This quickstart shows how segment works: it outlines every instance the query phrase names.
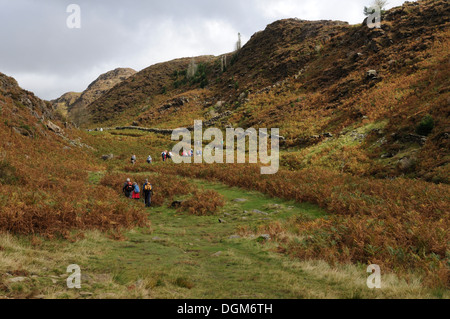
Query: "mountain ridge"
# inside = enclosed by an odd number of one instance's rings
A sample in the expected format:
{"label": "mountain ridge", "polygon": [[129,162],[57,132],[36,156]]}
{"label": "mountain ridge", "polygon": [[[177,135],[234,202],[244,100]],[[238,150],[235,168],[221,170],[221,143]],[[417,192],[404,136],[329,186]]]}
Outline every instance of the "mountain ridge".
{"label": "mountain ridge", "polygon": [[76,92],[69,92],[64,94],[59,98],[51,101],[55,109],[59,111],[62,115],[67,116],[67,117],[78,124],[85,121],[85,112],[86,107],[114,87],[136,73],[136,71],[130,68],[117,68],[102,74],[87,87],[87,89],[80,93]]}

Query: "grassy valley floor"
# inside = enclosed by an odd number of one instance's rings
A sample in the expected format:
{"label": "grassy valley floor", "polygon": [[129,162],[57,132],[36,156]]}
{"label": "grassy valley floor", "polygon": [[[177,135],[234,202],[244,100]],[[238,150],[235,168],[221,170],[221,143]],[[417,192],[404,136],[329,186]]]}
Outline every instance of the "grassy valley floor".
{"label": "grassy valley floor", "polygon": [[[98,232],[87,232],[85,238],[73,243],[61,240],[48,241],[35,238],[19,238],[4,234],[0,236],[1,273],[0,298],[120,298],[217,299],[241,298],[256,299],[363,298],[448,298],[448,291],[424,288],[418,277],[407,282],[392,274],[382,274],[382,289],[370,290],[366,284],[368,275],[363,265],[339,265],[332,267],[323,261],[308,261],[294,260],[277,252],[277,243],[258,232],[259,226],[278,220],[282,221],[294,216],[304,216],[308,218],[324,217],[325,213],[315,205],[301,204],[270,198],[258,192],[250,192],[220,184],[194,181],[197,186],[217,191],[226,198],[226,206],[215,216],[197,217],[165,207],[147,209],[152,224],[151,228],[141,228],[126,232],[124,240],[114,240]],[[66,267],[71,264],[79,264],[82,274],[82,289],[68,289]],[[90,174],[92,182],[97,182],[103,173]]]}

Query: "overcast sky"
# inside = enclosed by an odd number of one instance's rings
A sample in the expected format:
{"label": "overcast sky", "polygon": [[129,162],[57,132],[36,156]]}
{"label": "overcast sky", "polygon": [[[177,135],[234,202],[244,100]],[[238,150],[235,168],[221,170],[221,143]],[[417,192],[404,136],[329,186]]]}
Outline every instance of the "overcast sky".
{"label": "overcast sky", "polygon": [[[22,88],[29,90],[45,100],[54,99],[69,91],[81,92],[101,74],[118,67],[130,67],[138,71],[156,63],[182,57],[188,57],[208,54],[219,55],[233,50],[239,31],[244,43],[256,32],[278,19],[295,17],[306,20],[340,20],[354,24],[363,22],[362,8],[370,4],[372,0],[203,0],[124,0],[0,0],[0,71],[15,78]],[[81,10],[81,28],[69,29],[66,22],[71,13],[66,12],[69,4],[78,4]],[[389,0],[388,8],[402,4],[405,0]]]}

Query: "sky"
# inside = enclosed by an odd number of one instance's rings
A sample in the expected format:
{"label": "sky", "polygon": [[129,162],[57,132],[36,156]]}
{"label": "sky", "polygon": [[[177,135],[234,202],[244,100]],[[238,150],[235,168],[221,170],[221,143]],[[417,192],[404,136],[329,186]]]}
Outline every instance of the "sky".
{"label": "sky", "polygon": [[[153,64],[178,58],[205,55],[218,55],[233,51],[240,32],[244,44],[253,34],[261,30],[274,21],[285,18],[297,18],[305,20],[338,20],[356,24],[364,21],[363,8],[371,4],[372,0],[213,0],[130,0],[126,1],[112,0],[0,0],[0,72],[15,78],[21,87],[34,93],[42,99],[52,100],[69,91],[81,92],[101,74],[119,67],[129,67],[139,71]],[[388,0],[387,8],[401,5],[405,0]],[[67,9],[72,3],[79,7],[79,20],[75,19],[77,11]]]}

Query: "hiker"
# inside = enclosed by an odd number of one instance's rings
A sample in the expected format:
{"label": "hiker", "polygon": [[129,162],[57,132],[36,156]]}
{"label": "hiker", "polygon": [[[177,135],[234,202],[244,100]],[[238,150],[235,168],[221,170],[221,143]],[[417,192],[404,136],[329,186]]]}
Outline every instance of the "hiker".
{"label": "hiker", "polygon": [[143,184],[144,199],[146,207],[151,207],[151,199],[153,195],[153,188],[151,184],[149,183],[148,179],[146,179],[144,185]]}
{"label": "hiker", "polygon": [[162,157],[162,161],[165,162],[166,161],[166,157],[167,155],[166,151],[163,151],[161,155]]}
{"label": "hiker", "polygon": [[166,151],[167,156],[168,157],[166,158],[171,160],[173,156],[172,152],[168,152]]}
{"label": "hiker", "polygon": [[194,151],[195,150],[191,149],[189,154],[191,158],[192,157],[194,156]]}
{"label": "hiker", "polygon": [[133,184],[129,178],[128,178],[126,182],[124,184],[123,188],[123,192],[125,196],[126,197],[131,199],[132,198],[132,194],[134,190],[134,188]]}
{"label": "hiker", "polygon": [[136,162],[136,159],[137,161],[136,155],[132,155],[131,160],[131,162],[134,166]]}
{"label": "hiker", "polygon": [[135,182],[133,185],[134,189],[132,193],[132,199],[139,200],[140,198],[140,190],[138,184]]}
{"label": "hiker", "polygon": [[152,158],[150,154],[147,159],[147,163],[150,164],[152,164]]}

